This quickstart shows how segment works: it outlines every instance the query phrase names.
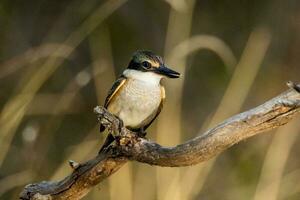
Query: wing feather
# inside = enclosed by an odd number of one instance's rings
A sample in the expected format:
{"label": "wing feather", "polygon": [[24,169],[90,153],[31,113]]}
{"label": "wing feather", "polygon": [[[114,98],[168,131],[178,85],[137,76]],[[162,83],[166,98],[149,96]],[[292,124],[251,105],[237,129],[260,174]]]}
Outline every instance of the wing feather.
{"label": "wing feather", "polygon": [[[108,93],[108,94],[105,101],[104,106],[106,108],[108,108],[108,106],[112,101],[112,100],[117,93],[125,83],[126,81],[126,77],[122,75],[114,82],[114,83],[112,87]],[[103,132],[105,129],[106,128],[102,125],[100,125],[100,132]]]}
{"label": "wing feather", "polygon": [[120,90],[126,81],[127,78],[125,76],[121,75],[115,82],[112,87],[110,91],[109,90],[108,95],[105,101],[104,106],[106,109],[110,103],[119,90]]}

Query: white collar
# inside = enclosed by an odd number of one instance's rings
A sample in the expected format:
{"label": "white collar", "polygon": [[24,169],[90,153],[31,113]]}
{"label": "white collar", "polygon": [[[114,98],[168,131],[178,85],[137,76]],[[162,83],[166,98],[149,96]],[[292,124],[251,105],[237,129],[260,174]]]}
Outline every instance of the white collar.
{"label": "white collar", "polygon": [[164,76],[155,73],[153,72],[142,72],[137,70],[131,69],[126,69],[123,73],[123,74],[125,77],[133,79],[138,80],[149,83],[158,84],[159,84],[161,79]]}

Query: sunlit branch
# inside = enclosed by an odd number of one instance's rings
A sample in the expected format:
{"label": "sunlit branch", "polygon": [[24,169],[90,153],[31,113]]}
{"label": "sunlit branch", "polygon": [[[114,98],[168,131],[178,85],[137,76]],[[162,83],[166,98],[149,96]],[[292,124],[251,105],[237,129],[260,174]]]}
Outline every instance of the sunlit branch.
{"label": "sunlit branch", "polygon": [[156,143],[140,137],[126,129],[125,127],[120,127],[121,121],[101,107],[96,107],[95,110],[101,123],[105,125],[111,133],[114,133],[116,141],[94,158],[87,162],[82,164],[72,161],[69,162],[73,170],[72,174],[60,181],[56,182],[43,182],[27,185],[20,195],[20,199],[51,200],[65,199],[67,200],[80,199],[88,193],[92,187],[98,184],[116,171],[129,160],[133,160],[154,165],[169,167],[190,166],[205,161],[217,155],[233,145],[245,139],[258,134],[281,126],[289,122],[300,110],[300,86],[289,82],[288,85],[291,89],[255,108],[245,112],[241,113],[230,118],[196,138],[174,147],[163,147]]}

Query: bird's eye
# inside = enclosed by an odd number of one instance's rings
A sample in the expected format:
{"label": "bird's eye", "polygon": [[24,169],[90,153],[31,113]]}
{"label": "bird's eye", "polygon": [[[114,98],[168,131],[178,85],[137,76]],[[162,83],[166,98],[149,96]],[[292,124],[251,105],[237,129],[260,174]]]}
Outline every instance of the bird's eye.
{"label": "bird's eye", "polygon": [[149,62],[145,61],[143,62],[142,63],[143,67],[147,69],[150,69],[151,68],[151,64]]}

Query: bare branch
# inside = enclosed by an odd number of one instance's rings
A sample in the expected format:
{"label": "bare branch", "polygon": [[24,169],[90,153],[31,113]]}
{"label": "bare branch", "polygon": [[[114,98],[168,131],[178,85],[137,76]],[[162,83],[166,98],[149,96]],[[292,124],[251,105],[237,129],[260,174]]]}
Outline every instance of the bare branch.
{"label": "bare branch", "polygon": [[129,160],[133,160],[154,165],[169,167],[175,167],[193,165],[207,160],[215,156],[231,146],[245,139],[263,132],[276,128],[289,122],[300,110],[300,86],[290,82],[287,84],[291,89],[255,108],[240,114],[236,115],[204,133],[204,134],[182,144],[172,147],[163,147],[144,138],[139,137],[125,128],[120,126],[121,122],[102,107],[96,107],[95,112],[97,113],[101,123],[108,127],[108,129],[116,135],[116,142],[111,145],[94,158],[87,162],[82,164],[72,162],[71,166],[75,165],[73,173],[61,181],[57,182],[43,182],[26,186],[20,195],[20,199],[33,199],[40,200],[44,199],[51,200],[66,199],[75,200],[80,199],[88,193],[92,187],[96,185],[119,169],[125,163]]}

